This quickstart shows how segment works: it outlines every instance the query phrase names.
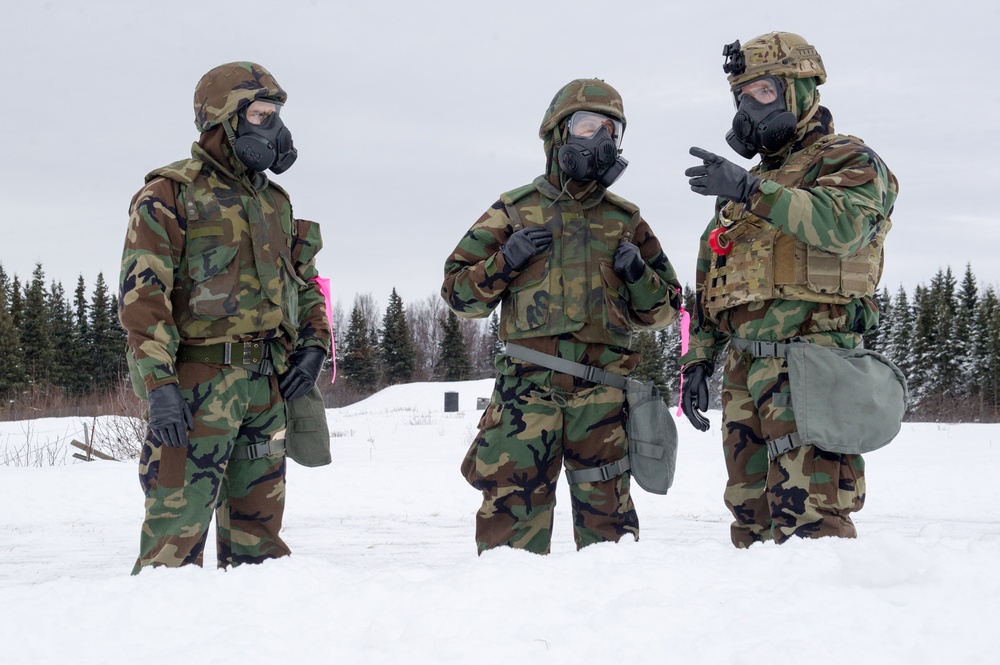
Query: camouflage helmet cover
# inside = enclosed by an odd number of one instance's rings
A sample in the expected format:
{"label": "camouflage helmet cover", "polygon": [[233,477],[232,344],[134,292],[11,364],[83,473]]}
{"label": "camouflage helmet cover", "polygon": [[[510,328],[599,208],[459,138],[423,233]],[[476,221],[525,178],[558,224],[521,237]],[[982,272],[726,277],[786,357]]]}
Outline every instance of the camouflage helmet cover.
{"label": "camouflage helmet cover", "polygon": [[538,135],[544,140],[563,119],[580,110],[586,110],[604,114],[620,121],[624,127],[626,123],[621,96],[613,87],[599,79],[576,79],[565,85],[556,93],[544,115]]}
{"label": "camouflage helmet cover", "polygon": [[287,95],[274,78],[263,66],[250,62],[245,61],[229,63],[216,67],[205,74],[197,84],[194,95],[195,124],[200,132],[205,132],[236,114],[241,107],[257,98],[265,98],[282,103],[286,101]]}
{"label": "camouflage helmet cover", "polygon": [[752,39],[741,47],[742,63],[731,71],[727,68],[729,84],[733,87],[768,74],[783,78],[789,82],[794,79],[817,77],[817,85],[826,82],[826,73],[821,57],[813,46],[808,44],[804,38],[796,34],[787,32],[772,32]]}

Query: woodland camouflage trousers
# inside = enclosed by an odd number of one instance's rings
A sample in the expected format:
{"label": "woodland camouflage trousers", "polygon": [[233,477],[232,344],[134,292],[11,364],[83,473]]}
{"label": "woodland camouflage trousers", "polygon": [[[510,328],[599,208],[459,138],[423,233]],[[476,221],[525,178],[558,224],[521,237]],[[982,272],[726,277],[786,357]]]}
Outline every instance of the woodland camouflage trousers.
{"label": "woodland camouflage trousers", "polygon": [[[622,390],[600,385],[573,392],[543,387],[522,378],[499,375],[490,404],[480,420],[479,431],[462,464],[462,473],[470,484],[483,492],[483,503],[477,514],[476,539],[478,552],[504,545],[545,555],[550,549],[558,477],[564,465],[571,470],[599,467],[627,456]],[[630,493],[630,478],[627,473],[605,481],[569,485],[576,549],[598,542],[617,541],[629,533],[638,540],[638,520]]]}
{"label": "woodland camouflage trousers", "polygon": [[283,436],[285,425],[284,404],[279,395],[276,376],[264,376],[236,367],[221,368],[197,363],[178,363],[178,376],[182,395],[194,413],[195,429],[190,434],[190,448],[173,448],[160,445],[148,432],[140,455],[139,478],[146,500],[139,555],[132,574],[149,565],[160,566],[202,565],[204,549],[213,512],[216,516],[217,559],[219,567],[264,561],[291,553],[279,535],[284,507],[286,459],[284,453],[257,459],[230,459],[235,447]]}
{"label": "woodland camouflage trousers", "polygon": [[[815,538],[826,536],[856,537],[856,530],[849,513],[862,509],[865,497],[864,462],[861,456],[830,453],[810,445],[800,446],[770,461],[765,443],[796,431],[793,407],[781,396],[790,393],[787,365],[783,358],[761,358],[730,349],[726,356],[722,393],[724,448],[728,479],[724,500],[735,519],[731,526],[731,540],[736,547],[745,548],[756,542],[772,539],[779,544],[793,536]],[[835,346],[833,338],[825,335],[808,335],[808,339],[825,346]]]}

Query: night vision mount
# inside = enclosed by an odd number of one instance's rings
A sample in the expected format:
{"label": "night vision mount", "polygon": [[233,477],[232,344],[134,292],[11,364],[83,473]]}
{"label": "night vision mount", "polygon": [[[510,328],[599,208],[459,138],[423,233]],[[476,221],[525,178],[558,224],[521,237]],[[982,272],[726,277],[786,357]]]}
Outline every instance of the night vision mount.
{"label": "night vision mount", "polygon": [[723,56],[727,59],[723,66],[724,73],[738,76],[744,72],[746,68],[744,55],[741,50],[741,45],[739,39],[732,43],[724,46]]}

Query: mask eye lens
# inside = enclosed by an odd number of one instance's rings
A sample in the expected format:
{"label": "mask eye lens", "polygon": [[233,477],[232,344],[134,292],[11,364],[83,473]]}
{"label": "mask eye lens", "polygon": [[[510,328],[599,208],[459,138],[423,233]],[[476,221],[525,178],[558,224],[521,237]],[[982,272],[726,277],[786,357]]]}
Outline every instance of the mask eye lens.
{"label": "mask eye lens", "polygon": [[748,96],[761,104],[770,104],[778,99],[778,88],[776,82],[769,78],[765,78],[752,81],[742,86],[737,93],[737,103],[745,96]]}
{"label": "mask eye lens", "polygon": [[247,107],[245,113],[245,117],[248,123],[254,125],[260,125],[264,124],[274,115],[278,115],[280,107],[280,105],[274,102],[260,100],[256,100]]}
{"label": "mask eye lens", "polygon": [[603,127],[607,129],[608,133],[617,144],[621,139],[621,122],[601,114],[584,111],[578,111],[571,116],[569,123],[569,130],[571,135],[580,138],[591,138]]}

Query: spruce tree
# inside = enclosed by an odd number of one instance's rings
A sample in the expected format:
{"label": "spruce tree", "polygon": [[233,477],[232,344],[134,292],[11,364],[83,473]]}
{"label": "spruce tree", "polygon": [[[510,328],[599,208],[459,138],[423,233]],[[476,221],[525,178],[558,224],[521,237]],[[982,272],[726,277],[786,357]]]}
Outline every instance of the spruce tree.
{"label": "spruce tree", "polygon": [[412,381],[415,365],[415,354],[413,342],[406,319],[403,302],[393,287],[383,320],[380,352],[385,383],[390,385],[402,383],[408,383]]}
{"label": "spruce tree", "polygon": [[11,286],[10,281],[1,264],[0,266],[0,298],[4,304],[5,302],[4,309],[7,310],[6,303],[10,303],[10,290]]}
{"label": "spruce tree", "polygon": [[21,328],[24,306],[24,300],[19,279],[15,274],[11,282],[9,296],[9,311],[14,325],[19,331]]}
{"label": "spruce tree", "polygon": [[664,355],[664,371],[665,379],[664,383],[666,390],[660,392],[668,403],[676,403],[680,384],[680,377],[681,333],[681,319],[678,317],[678,321],[657,333],[657,338]]}
{"label": "spruce tree", "polygon": [[109,294],[107,286],[102,273],[98,275],[91,301],[90,334],[90,371],[92,375],[94,388],[102,390],[112,390],[125,372],[125,331],[121,328],[117,315],[117,303]]}
{"label": "spruce tree", "polygon": [[347,384],[364,393],[371,393],[376,389],[379,376],[377,355],[368,323],[360,305],[355,301],[343,346],[343,352],[338,367],[338,372],[343,378]]}
{"label": "spruce tree", "polygon": [[640,354],[641,358],[639,363],[629,376],[640,381],[652,381],[662,397],[667,398],[669,393],[667,382],[665,353],[656,334],[650,331],[643,331],[633,335],[633,349]]}
{"label": "spruce tree", "polygon": [[930,385],[933,362],[932,350],[935,343],[933,336],[935,321],[934,305],[927,288],[919,284],[915,289],[913,299],[913,333],[911,345],[911,355],[912,363],[908,378],[911,403],[916,411],[935,386]]}
{"label": "spruce tree", "polygon": [[988,287],[978,302],[973,333],[973,359],[975,383],[979,398],[981,416],[995,418],[999,415],[997,411],[1000,400],[1000,302],[993,287]]}
{"label": "spruce tree", "polygon": [[975,277],[971,269],[971,264],[967,264],[961,287],[956,299],[956,308],[953,345],[956,357],[956,394],[963,396],[971,395],[975,390],[975,353],[973,336],[978,298],[978,290]]}
{"label": "spruce tree", "polygon": [[[8,291],[0,287],[0,399],[10,400],[23,388],[26,378],[19,360],[20,356],[20,333],[15,325],[8,306]],[[2,278],[7,279],[5,273]]]}
{"label": "spruce tree", "polygon": [[453,310],[449,310],[447,316],[441,321],[442,335],[438,350],[438,358],[434,368],[434,379],[440,381],[460,381],[469,379],[471,366],[458,318]]}
{"label": "spruce tree", "polygon": [[879,311],[879,324],[875,329],[863,336],[863,343],[865,348],[877,351],[883,351],[888,344],[888,330],[892,316],[892,301],[889,293],[887,287],[883,287],[883,291],[875,293],[873,299]]}
{"label": "spruce tree", "polygon": [[498,314],[495,310],[490,317],[488,331],[488,338],[491,344],[491,357],[494,362],[493,368],[489,376],[495,377],[497,373],[495,364],[496,357],[504,353],[505,344],[500,338],[500,322]]}
{"label": "spruce tree", "polygon": [[65,298],[65,292],[60,282],[53,282],[50,288],[47,306],[49,327],[52,342],[53,356],[52,383],[72,393],[77,382],[75,374],[77,367],[81,364],[73,343],[74,339],[74,325],[71,308]]}
{"label": "spruce tree", "polygon": [[25,293],[23,314],[21,318],[20,333],[24,366],[33,385],[39,387],[48,383],[54,367],[54,352],[49,323],[48,292],[44,283],[44,272],[39,262],[33,272],[33,277],[27,288]]}
{"label": "spruce tree", "polygon": [[909,381],[914,369],[913,355],[913,315],[905,289],[900,286],[893,302],[891,320],[886,331],[886,343],[883,350],[890,360],[897,365]]}
{"label": "spruce tree", "polygon": [[73,302],[74,321],[73,331],[69,343],[72,347],[75,360],[71,389],[74,394],[83,394],[90,390],[93,384],[92,370],[90,356],[90,336],[89,305],[87,301],[86,286],[82,274],[78,279]]}
{"label": "spruce tree", "polygon": [[993,308],[993,313],[989,323],[989,340],[991,340],[989,350],[989,359],[987,367],[989,373],[988,378],[992,399],[989,405],[991,409],[990,417],[991,421],[996,421],[1000,416],[1000,306]]}

